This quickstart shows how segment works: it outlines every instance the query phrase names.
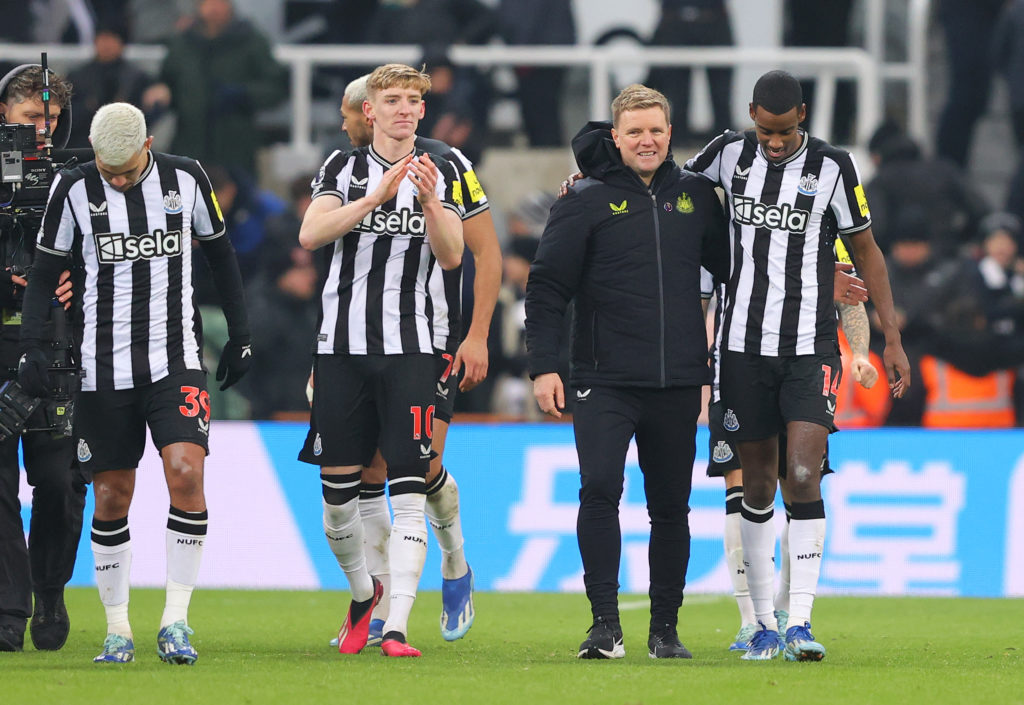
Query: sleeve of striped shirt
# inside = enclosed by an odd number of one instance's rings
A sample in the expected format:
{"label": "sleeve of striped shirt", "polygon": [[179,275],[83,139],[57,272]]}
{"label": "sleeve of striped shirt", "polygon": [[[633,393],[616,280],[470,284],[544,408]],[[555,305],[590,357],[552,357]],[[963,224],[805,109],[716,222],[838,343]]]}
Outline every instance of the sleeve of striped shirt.
{"label": "sleeve of striped shirt", "polygon": [[721,182],[720,172],[722,151],[729,138],[728,130],[715,138],[685,164],[684,169],[702,175],[718,186]]}
{"label": "sleeve of striped shirt", "polygon": [[461,218],[465,218],[464,199],[459,178],[452,163],[431,153],[431,157],[440,172],[436,187],[436,195],[444,207],[454,211]]}
{"label": "sleeve of striped shirt", "polygon": [[311,181],[312,199],[325,195],[332,195],[344,201],[347,194],[339,186],[339,182],[346,183],[350,177],[354,160],[340,150],[335,150],[325,161],[315,178]]}
{"label": "sleeve of striped shirt", "polygon": [[840,173],[835,192],[830,205],[837,219],[838,231],[843,234],[855,233],[867,229],[871,224],[871,217],[864,189],[856,163],[852,155],[846,152],[841,152],[836,158]]}
{"label": "sleeve of striped shirt", "polygon": [[223,235],[225,231],[225,225],[222,212],[209,179],[199,162],[195,161],[195,172],[191,174],[195,179],[197,191],[192,216],[192,235],[197,239],[211,239]]}
{"label": "sleeve of striped shirt", "polygon": [[473,163],[457,148],[451,147],[452,158],[450,161],[457,170],[465,214],[464,219],[470,218],[490,208],[489,203],[485,192],[475,173]]}
{"label": "sleeve of striped shirt", "polygon": [[63,173],[59,173],[52,183],[41,226],[37,238],[37,246],[40,250],[63,255],[72,250],[76,227],[73,213],[68,196],[73,181]]}

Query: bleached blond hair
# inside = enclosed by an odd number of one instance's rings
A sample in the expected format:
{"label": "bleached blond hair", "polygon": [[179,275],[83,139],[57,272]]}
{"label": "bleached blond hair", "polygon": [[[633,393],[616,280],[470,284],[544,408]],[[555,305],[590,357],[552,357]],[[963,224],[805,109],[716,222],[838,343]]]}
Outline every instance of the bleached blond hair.
{"label": "bleached blond hair", "polygon": [[147,129],[144,115],[137,107],[127,103],[119,102],[105,105],[98,110],[92,120],[89,135],[91,144],[97,158],[108,165],[119,166],[127,163],[142,149],[147,138]]}
{"label": "bleached blond hair", "polygon": [[363,102],[367,100],[368,95],[367,84],[370,74],[365,74],[348,83],[344,92],[344,97],[348,102],[349,105],[353,105],[361,109]]}

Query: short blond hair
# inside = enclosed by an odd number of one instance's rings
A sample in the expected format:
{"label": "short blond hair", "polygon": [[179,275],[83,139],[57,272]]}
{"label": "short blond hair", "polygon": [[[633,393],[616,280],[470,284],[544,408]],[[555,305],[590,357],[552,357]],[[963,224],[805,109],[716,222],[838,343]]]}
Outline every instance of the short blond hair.
{"label": "short blond hair", "polygon": [[393,63],[377,67],[367,78],[366,86],[368,99],[372,100],[380,90],[398,87],[398,88],[418,90],[422,98],[431,88],[431,77],[423,71],[404,64]]}
{"label": "short blond hair", "polygon": [[640,84],[632,84],[622,89],[611,105],[613,125],[617,126],[621,115],[626,111],[641,110],[659,106],[665,113],[666,121],[670,123],[670,107],[668,99],[659,91]]}

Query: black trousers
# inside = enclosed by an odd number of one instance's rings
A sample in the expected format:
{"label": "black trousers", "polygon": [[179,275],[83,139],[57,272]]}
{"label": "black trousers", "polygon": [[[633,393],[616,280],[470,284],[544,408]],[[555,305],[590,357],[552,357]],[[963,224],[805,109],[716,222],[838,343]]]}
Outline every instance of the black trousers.
{"label": "black trousers", "polygon": [[[55,439],[45,432],[33,432],[0,443],[0,623],[23,629],[32,612],[32,593],[57,594],[72,577],[82,526],[87,481],[75,460],[74,440],[70,438]],[[26,545],[18,494],[20,470],[18,456],[19,440],[22,446],[28,482],[33,489],[29,539]],[[41,411],[37,410],[28,425],[42,425]]]}
{"label": "black trousers", "polygon": [[578,392],[574,416],[574,428],[581,475],[580,505],[577,524],[577,535],[584,568],[584,581],[593,616],[618,617],[618,577],[621,548],[619,505],[623,489],[625,458],[630,441],[635,435],[651,527],[649,550],[651,625],[677,624],[690,552],[688,516],[695,446],[696,421],[700,411],[701,391],[699,387],[661,389],[594,387],[582,399]]}

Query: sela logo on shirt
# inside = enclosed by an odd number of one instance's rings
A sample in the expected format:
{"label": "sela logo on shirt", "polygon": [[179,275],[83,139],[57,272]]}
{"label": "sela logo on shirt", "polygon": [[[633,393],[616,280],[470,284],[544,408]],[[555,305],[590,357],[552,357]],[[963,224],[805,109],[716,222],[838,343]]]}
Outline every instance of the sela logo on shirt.
{"label": "sela logo on shirt", "polygon": [[166,214],[175,214],[183,212],[183,203],[181,197],[177,191],[172,190],[163,196],[163,207]]}
{"label": "sela logo on shirt", "polygon": [[797,190],[801,194],[809,196],[813,196],[817,193],[818,185],[818,176],[815,174],[807,174],[800,178]]}
{"label": "sela logo on shirt", "polygon": [[150,233],[134,236],[121,233],[94,233],[97,256],[100,263],[111,264],[142,259],[153,259],[180,256],[182,252],[182,234],[181,230],[166,231],[158,229]]}
{"label": "sela logo on shirt", "polygon": [[733,199],[734,220],[741,225],[749,225],[759,228],[766,228],[784,230],[799,234],[805,232],[810,215],[809,211],[794,208],[791,204],[787,203],[781,205],[768,205],[761,203],[753,198],[734,194]]}
{"label": "sela logo on shirt", "polygon": [[423,213],[403,208],[391,212],[380,210],[375,210],[370,213],[357,225],[355,229],[362,232],[386,236],[424,237],[426,233],[425,218]]}

